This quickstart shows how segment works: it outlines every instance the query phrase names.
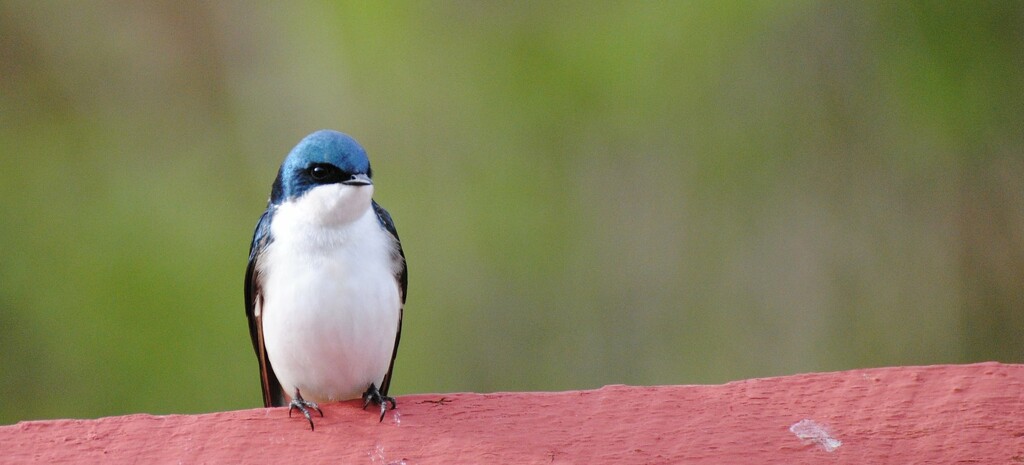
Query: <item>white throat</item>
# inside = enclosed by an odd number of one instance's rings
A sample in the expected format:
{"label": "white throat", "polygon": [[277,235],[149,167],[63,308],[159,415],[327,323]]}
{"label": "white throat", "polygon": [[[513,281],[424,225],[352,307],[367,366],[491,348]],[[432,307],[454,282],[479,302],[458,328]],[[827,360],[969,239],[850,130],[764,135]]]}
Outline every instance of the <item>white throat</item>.
{"label": "white throat", "polygon": [[357,186],[338,184],[331,184],[314,187],[298,198],[289,200],[279,206],[275,216],[275,222],[283,220],[286,224],[305,224],[310,226],[329,227],[343,227],[354,222],[365,214],[370,207],[372,201],[373,191],[373,185]]}

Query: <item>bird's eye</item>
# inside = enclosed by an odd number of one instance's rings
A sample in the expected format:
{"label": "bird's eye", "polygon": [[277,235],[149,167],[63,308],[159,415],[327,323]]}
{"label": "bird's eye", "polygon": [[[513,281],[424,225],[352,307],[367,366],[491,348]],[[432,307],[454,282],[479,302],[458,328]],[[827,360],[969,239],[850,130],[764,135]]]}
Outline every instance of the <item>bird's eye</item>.
{"label": "bird's eye", "polygon": [[308,169],[309,174],[312,179],[317,182],[327,182],[334,181],[338,176],[337,169],[331,166],[320,165],[316,165]]}

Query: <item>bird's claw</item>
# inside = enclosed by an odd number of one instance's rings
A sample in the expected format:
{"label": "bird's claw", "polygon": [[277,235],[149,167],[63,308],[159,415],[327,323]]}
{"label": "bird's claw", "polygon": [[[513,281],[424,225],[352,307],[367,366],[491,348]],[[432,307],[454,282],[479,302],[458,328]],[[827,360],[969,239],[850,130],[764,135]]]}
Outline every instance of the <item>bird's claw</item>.
{"label": "bird's claw", "polygon": [[385,414],[388,409],[387,405],[391,403],[391,409],[395,409],[397,405],[395,399],[392,397],[381,394],[377,387],[372,382],[370,386],[362,396],[364,402],[363,407],[364,411],[371,402],[380,406],[380,421],[383,421]]}
{"label": "bird's claw", "polygon": [[298,410],[302,413],[309,423],[312,431],[315,429],[310,409],[315,409],[323,418],[323,413],[317,403],[304,400],[298,390],[296,390],[296,395],[289,405],[289,417],[291,417],[293,410]]}

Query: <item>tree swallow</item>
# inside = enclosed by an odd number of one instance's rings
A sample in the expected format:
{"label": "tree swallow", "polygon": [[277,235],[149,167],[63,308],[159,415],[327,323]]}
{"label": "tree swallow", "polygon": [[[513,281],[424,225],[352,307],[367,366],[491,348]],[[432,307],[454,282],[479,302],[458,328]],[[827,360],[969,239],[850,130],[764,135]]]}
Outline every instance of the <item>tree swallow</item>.
{"label": "tree swallow", "polygon": [[245,303],[251,338],[259,363],[265,407],[289,405],[289,415],[297,408],[314,428],[310,410],[322,412],[316,403],[362,398],[364,410],[370,402],[380,406],[380,419],[396,401],[387,395],[399,343],[407,283],[407,269],[403,250],[390,214],[373,200],[372,172],[366,152],[352,137],[335,131],[320,130],[304,138],[286,157],[273,184],[267,208],[258,221],[251,245],[245,280]]}

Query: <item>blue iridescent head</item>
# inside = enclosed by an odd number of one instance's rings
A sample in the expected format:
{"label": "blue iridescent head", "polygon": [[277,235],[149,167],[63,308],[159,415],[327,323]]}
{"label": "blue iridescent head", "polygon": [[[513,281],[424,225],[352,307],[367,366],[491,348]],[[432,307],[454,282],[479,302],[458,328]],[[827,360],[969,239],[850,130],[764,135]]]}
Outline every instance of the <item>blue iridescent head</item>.
{"label": "blue iridescent head", "polygon": [[272,188],[270,204],[279,204],[285,201],[301,197],[310,190],[320,185],[341,184],[358,186],[372,184],[372,173],[366,152],[351,136],[332,130],[319,130],[305,137],[289,153],[282,164]]}

